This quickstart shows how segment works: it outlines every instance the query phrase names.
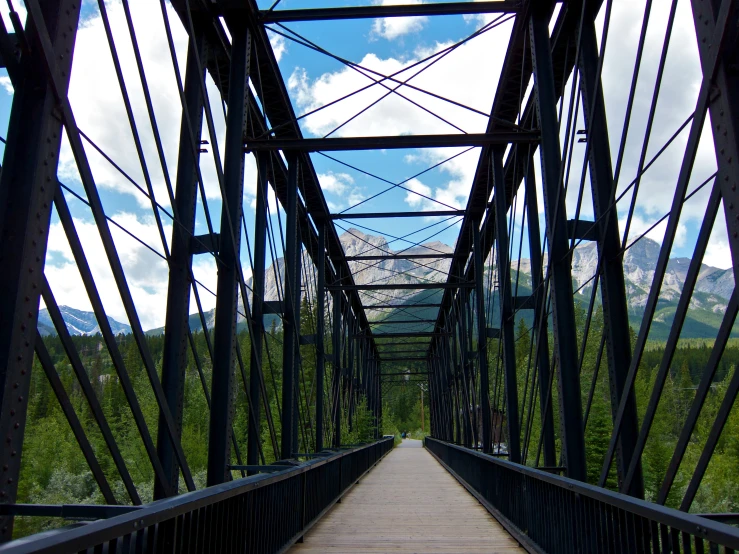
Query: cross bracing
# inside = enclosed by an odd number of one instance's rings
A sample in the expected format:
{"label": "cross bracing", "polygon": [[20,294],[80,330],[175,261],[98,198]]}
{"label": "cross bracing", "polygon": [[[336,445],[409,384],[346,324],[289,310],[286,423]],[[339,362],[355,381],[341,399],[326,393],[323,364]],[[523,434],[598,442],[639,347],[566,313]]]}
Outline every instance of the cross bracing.
{"label": "cross bracing", "polygon": [[[686,0],[638,5],[612,1],[528,2],[442,2],[337,6],[327,2],[162,0],[158,3],[51,0],[10,1],[0,31],[0,50],[10,97],[0,193],[2,328],[0,332],[1,541],[14,536],[14,516],[59,517],[58,506],[28,506],[23,460],[39,430],[33,397],[39,386],[52,392],[103,505],[74,513],[91,519],[125,516],[123,508],[227,483],[342,448],[366,427],[364,439],[381,439],[388,398],[400,387],[427,386],[433,453],[465,481],[465,469],[451,467],[464,450],[469,468],[483,455],[553,472],[611,491],[603,503],[615,507],[623,494],[653,503],[647,518],[673,517],[672,533],[640,530],[635,540],[700,548],[688,521],[662,509],[693,510],[732,423],[739,376],[724,370],[736,335],[738,246],[737,7],[733,0]],[[389,65],[355,58],[360,50],[327,37],[330,29],[367,20],[372,40],[454,18],[468,27]],[[675,419],[668,460],[655,470],[649,450],[664,437],[665,406],[677,394],[679,350],[699,336],[710,353],[690,375]],[[482,107],[443,78],[463,71],[490,85]],[[324,75],[314,80],[280,60],[285,47],[312,55]],[[208,418],[197,447],[187,435],[196,397]],[[78,328],[89,313],[99,354],[94,363]],[[82,93],[80,67],[100,69],[102,86]],[[143,468],[132,465],[121,420],[135,437]],[[524,530],[521,538],[557,552],[551,543]],[[473,46],[493,37],[500,49],[482,53]],[[104,391],[116,390],[120,412],[112,412]],[[710,527],[728,549],[732,531]],[[389,448],[382,440],[371,447],[376,460]],[[70,312],[69,299],[79,299],[88,310]],[[514,528],[519,515],[501,511]]]}

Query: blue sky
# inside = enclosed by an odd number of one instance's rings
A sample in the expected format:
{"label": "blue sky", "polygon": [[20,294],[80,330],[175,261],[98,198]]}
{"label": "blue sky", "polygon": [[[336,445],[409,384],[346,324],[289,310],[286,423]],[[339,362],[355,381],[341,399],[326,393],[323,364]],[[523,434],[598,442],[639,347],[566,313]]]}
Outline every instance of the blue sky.
{"label": "blue sky", "polygon": [[[427,64],[403,71],[410,65],[453,45],[498,17],[452,17],[298,23],[286,27],[332,53],[384,75],[397,72],[402,81]],[[134,148],[96,2],[84,0],[83,25],[78,36],[70,97],[79,126],[142,187],[143,173]],[[438,202],[398,188],[361,205],[355,211],[406,211],[464,207],[480,151],[462,153],[459,149],[331,153],[331,157],[397,184],[456,154],[461,155],[403,185]],[[504,21],[434,63],[411,81],[414,85],[488,114],[490,110],[512,23]],[[486,117],[405,87],[401,93],[446,120],[448,124],[393,93],[331,136],[418,134],[485,131]],[[180,104],[158,2],[131,0],[131,8],[163,143],[168,174],[175,180]],[[304,114],[372,82],[369,78],[324,55],[272,33],[271,38],[297,114]],[[677,24],[673,36],[648,155],[649,159],[694,109],[699,72],[688,0],[680,0]],[[639,29],[638,0],[624,0],[615,6],[603,71],[612,151],[616,158]],[[86,147],[106,212],[156,251],[162,251],[148,199],[90,147]],[[113,233],[144,328],[162,325],[166,299],[166,266],[161,259],[116,229]],[[157,201],[169,210],[163,170],[156,152],[120,2],[108,1],[108,9]],[[654,8],[619,188],[623,191],[636,172],[666,20],[666,5]],[[630,240],[641,233],[668,211],[687,133],[683,133],[652,167],[642,180]],[[331,211],[342,211],[386,188],[388,184],[318,154],[311,155]],[[89,306],[65,240],[57,225],[52,233],[46,267],[58,302],[85,310]],[[122,321],[126,320],[87,206],[67,197],[110,315]],[[305,136],[324,136],[388,92],[377,85],[300,121]],[[360,221],[367,233],[401,237],[431,224],[435,226],[408,237],[412,242],[428,239],[454,244],[458,228],[447,222],[422,218]],[[686,204],[673,256],[690,256],[708,193],[708,186]],[[221,204],[210,144],[201,161],[208,205],[217,231]],[[575,144],[566,200],[569,218],[577,209],[584,144]],[[207,256],[196,257],[194,275],[206,288],[200,292],[207,309],[215,304],[207,289],[215,290],[215,262]],[[720,216],[705,263],[729,267],[724,220]],[[244,205],[248,234],[253,237],[253,204],[256,176],[254,160],[247,156]],[[694,172],[693,186],[715,171],[710,136],[705,136]],[[84,196],[67,144],[61,153],[60,180]],[[358,1],[282,0],[277,9],[372,4]],[[13,90],[7,78],[0,80],[0,131],[5,137]],[[176,15],[169,9],[180,71],[183,76],[187,37]],[[223,146],[223,113],[213,86],[208,87],[219,146]],[[593,217],[586,175],[581,218]],[[617,206],[622,230],[631,197],[628,192]],[[520,238],[521,210],[514,212],[514,241]],[[198,233],[207,232],[202,206],[197,215]],[[171,234],[171,220],[163,213],[166,234]],[[391,246],[400,250],[411,243],[397,240]],[[660,241],[662,225],[648,235]],[[273,0],[258,0],[261,8],[268,8]],[[248,268],[248,253],[244,247],[241,258]],[[563,106],[563,121],[567,120],[568,106]],[[7,7],[1,11],[7,25]],[[577,129],[585,127],[579,115]],[[14,5],[23,13],[19,0]]]}

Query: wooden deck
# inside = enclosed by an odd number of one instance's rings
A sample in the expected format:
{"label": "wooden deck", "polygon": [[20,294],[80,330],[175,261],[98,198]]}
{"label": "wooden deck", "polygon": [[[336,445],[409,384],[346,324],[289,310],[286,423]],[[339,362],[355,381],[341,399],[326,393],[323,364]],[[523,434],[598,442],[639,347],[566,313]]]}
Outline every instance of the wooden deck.
{"label": "wooden deck", "polygon": [[522,553],[526,552],[467,490],[461,485],[421,446],[420,441],[404,441],[403,445],[395,449],[368,474],[308,532],[303,543],[295,545],[289,552],[293,554],[342,553],[455,553]]}

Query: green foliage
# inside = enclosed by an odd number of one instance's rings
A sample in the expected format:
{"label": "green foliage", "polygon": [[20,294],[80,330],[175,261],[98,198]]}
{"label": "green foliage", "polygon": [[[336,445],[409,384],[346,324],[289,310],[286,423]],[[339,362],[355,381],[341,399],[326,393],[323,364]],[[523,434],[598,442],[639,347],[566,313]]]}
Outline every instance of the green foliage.
{"label": "green foliage", "polygon": [[[105,502],[40,366],[34,361],[17,502],[22,503],[101,503]],[[682,340],[673,358],[642,459],[647,499],[656,498],[713,346],[703,339]],[[144,503],[152,499],[154,472],[139,431],[101,336],[72,337],[127,467]],[[612,429],[612,404],[606,355],[597,359],[604,324],[602,312],[597,309],[585,344],[585,310],[577,308],[577,342],[584,354],[581,375],[582,404],[586,408],[592,386],[593,394],[585,432],[588,482],[597,483]],[[193,333],[199,364],[188,350],[183,397],[182,445],[197,487],[204,487],[207,462],[209,411],[203,384],[210,388],[212,368],[205,334]],[[739,409],[732,410],[691,511],[698,512],[736,512],[739,508]],[[270,463],[280,458],[280,410],[282,402],[282,332],[272,320],[264,340],[260,462]],[[731,339],[723,355],[716,376],[666,503],[677,507],[700,456],[733,373],[739,365],[739,339]],[[383,416],[378,428],[398,442],[403,431],[419,439],[430,432],[431,412],[426,382],[398,381],[397,385],[383,390]],[[333,366],[327,362],[323,391],[317,391],[315,345],[300,345],[299,409],[299,452],[313,451],[315,443],[316,397],[324,394],[325,445],[332,444]],[[520,318],[516,323],[516,353],[519,405],[522,409],[522,444],[529,437],[526,464],[535,465],[540,456],[536,449],[542,426],[538,387],[531,394],[537,345],[530,332],[531,322]],[[45,342],[62,382],[118,502],[131,502],[58,338],[46,337]],[[159,411],[138,347],[131,336],[118,336],[118,344],[152,440],[156,442]],[[349,379],[343,379],[342,444],[357,444],[375,439],[375,418],[362,394],[355,393],[349,403]],[[635,392],[640,420],[648,403],[665,349],[662,343],[650,342],[637,373]],[[234,437],[243,454],[246,449],[250,405],[238,364],[234,375]],[[17,518],[15,536],[23,536],[66,523],[46,518]],[[557,457],[561,456],[557,372],[552,381],[552,401]],[[251,340],[245,330],[237,336],[248,387]],[[304,301],[301,312],[301,334],[315,333],[313,307]],[[163,336],[147,337],[156,370],[161,373]],[[412,362],[390,371],[423,372],[424,363]],[[489,340],[490,367],[496,367],[497,341]],[[606,486],[617,491],[618,482],[613,469]],[[555,352],[552,335],[548,336],[550,356]],[[273,417],[272,426],[268,423],[265,400]],[[327,328],[327,350],[331,351],[330,332]]]}

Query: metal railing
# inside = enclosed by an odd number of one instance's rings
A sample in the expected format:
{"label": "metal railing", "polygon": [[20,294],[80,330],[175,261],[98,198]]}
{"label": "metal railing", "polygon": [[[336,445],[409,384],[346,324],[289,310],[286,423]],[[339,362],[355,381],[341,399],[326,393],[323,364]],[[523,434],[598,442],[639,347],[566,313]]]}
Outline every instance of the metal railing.
{"label": "metal railing", "polygon": [[238,552],[275,553],[283,552],[304,534],[356,481],[393,448],[393,438],[385,438],[364,446],[348,449],[326,457],[314,459],[277,473],[252,476],[152,503],[136,511],[48,536],[31,537],[0,547],[2,554],[95,552],[117,554],[162,552],[193,553],[207,552],[222,553]]}
{"label": "metal railing", "polygon": [[728,525],[539,470],[502,460],[456,445],[426,437],[425,446],[498,520],[529,552],[566,553],[705,553],[733,553],[739,549],[739,530]]}

